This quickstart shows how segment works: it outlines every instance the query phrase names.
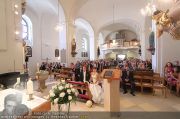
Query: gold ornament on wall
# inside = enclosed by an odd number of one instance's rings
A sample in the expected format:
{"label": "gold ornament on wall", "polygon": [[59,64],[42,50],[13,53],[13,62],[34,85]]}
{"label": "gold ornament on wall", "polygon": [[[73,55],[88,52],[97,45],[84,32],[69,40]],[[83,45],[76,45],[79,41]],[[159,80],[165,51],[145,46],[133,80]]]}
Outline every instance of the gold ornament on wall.
{"label": "gold ornament on wall", "polygon": [[180,40],[180,16],[179,18],[180,14],[180,1],[177,1],[172,8],[165,11],[158,10],[154,12],[153,16],[152,14],[152,19],[156,21],[157,31],[157,37],[160,38],[158,37],[162,36],[163,32],[168,32],[173,38],[174,39]]}

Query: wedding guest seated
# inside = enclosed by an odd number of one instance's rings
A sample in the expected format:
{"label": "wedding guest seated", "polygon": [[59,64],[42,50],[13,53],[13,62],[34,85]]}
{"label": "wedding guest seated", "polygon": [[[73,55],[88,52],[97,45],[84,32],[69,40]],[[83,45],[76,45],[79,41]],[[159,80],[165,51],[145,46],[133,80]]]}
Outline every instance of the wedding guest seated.
{"label": "wedding guest seated", "polygon": [[146,61],[146,65],[147,69],[152,69],[152,65],[151,61]]}
{"label": "wedding guest seated", "polygon": [[179,61],[176,61],[174,65],[174,71],[176,72],[180,72],[180,68]]}
{"label": "wedding guest seated", "polygon": [[44,62],[43,61],[41,67],[40,65],[40,70],[46,70],[46,63]]}
{"label": "wedding guest seated", "polygon": [[139,62],[138,69],[142,70],[145,70],[145,65],[143,61],[140,63]]}
{"label": "wedding guest seated", "polygon": [[122,80],[122,84],[124,92],[123,94],[126,94],[127,92],[127,85],[125,84],[129,83],[130,84],[131,92],[130,91],[131,95],[135,96],[134,92],[135,90],[135,84],[133,76],[133,71],[129,69],[128,64],[126,64],[122,72],[122,78],[121,76]]}
{"label": "wedding guest seated", "polygon": [[180,90],[180,72],[178,72],[178,76],[176,84],[176,90],[177,96],[180,96],[179,94]]}
{"label": "wedding guest seated", "polygon": [[168,86],[169,84],[171,88],[173,88],[171,87],[176,85],[176,80],[173,74],[174,74],[174,70],[173,65],[171,62],[168,62],[165,67],[165,75]]}
{"label": "wedding guest seated", "polygon": [[76,64],[75,67],[75,81],[79,81],[80,77],[80,72],[82,69],[82,67],[81,66]]}

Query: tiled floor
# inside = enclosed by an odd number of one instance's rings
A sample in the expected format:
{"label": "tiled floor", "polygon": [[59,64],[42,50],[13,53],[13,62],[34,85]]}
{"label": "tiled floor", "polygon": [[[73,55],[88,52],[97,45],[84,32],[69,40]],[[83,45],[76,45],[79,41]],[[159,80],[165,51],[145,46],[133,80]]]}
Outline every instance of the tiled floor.
{"label": "tiled floor", "polygon": [[[151,93],[144,93],[136,92],[136,96],[133,96],[128,93],[126,94],[122,94],[122,92],[120,92],[120,110],[124,112],[178,112],[176,111],[180,112],[180,97],[178,97],[173,94],[168,93],[168,97],[166,98],[163,97],[161,93],[162,92],[156,91],[156,95],[154,96],[153,97]],[[71,111],[104,111],[103,105],[93,105],[93,107],[92,108],[88,108],[85,104],[86,103],[78,101],[76,104],[72,104],[71,107]],[[48,95],[48,91],[52,88],[51,87],[57,83],[57,81],[48,79],[47,83],[45,84],[49,87],[43,92],[45,93],[36,92],[35,90],[35,95],[36,95],[43,98],[44,97]],[[35,80],[35,88],[37,88],[37,87],[36,83],[37,83]],[[55,108],[52,108],[52,110],[55,110]]]}

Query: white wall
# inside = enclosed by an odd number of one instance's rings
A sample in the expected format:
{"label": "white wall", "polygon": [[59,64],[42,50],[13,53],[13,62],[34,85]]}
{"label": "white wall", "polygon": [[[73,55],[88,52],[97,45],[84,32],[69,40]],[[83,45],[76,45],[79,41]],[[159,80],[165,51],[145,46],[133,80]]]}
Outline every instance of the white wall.
{"label": "white wall", "polygon": [[[158,39],[157,37],[155,40],[155,55],[153,55],[152,60],[153,69],[157,72],[161,73],[163,76],[164,71],[164,67],[167,62],[173,62],[178,60],[179,62],[180,60],[180,56],[179,52],[180,48],[180,41],[176,40],[175,40],[166,32],[164,32],[162,36]],[[173,5],[173,1],[171,0],[157,0],[156,2],[157,8],[164,11],[171,8]],[[156,26],[154,22],[153,21],[152,27],[156,35]]]}
{"label": "white wall", "polygon": [[[45,3],[41,2],[38,2],[36,3],[30,0],[29,0],[29,4],[27,7],[25,14],[29,17],[32,22],[33,32],[33,40],[32,53],[32,57],[29,58],[29,64],[28,62],[29,68],[29,72],[31,76],[35,76],[35,74],[37,70],[37,63],[42,63],[40,62],[46,61],[47,57],[49,62],[60,62],[56,56],[55,58],[55,49],[60,49],[58,50],[65,49],[66,49],[66,29],[63,28],[67,25],[63,24],[62,23],[63,29],[63,30],[56,31],[55,28],[58,23],[61,23],[65,21],[63,20],[65,17],[62,10],[61,6],[59,6],[60,14],[59,13],[60,20],[59,22],[58,13],[58,9],[56,1],[49,2],[48,0],[43,1],[45,2]],[[46,4],[45,4],[46,2],[48,3]],[[54,7],[53,5],[54,3]]]}
{"label": "white wall", "polygon": [[[0,22],[0,28],[3,28],[0,30],[4,30],[2,32],[2,34],[0,34],[0,44],[3,46],[1,47],[0,48],[0,73],[10,72],[17,71],[23,71],[23,49],[21,39],[17,40],[16,41],[16,37],[14,33],[15,31],[15,25],[16,25],[14,21],[15,20],[13,8],[13,3],[11,2],[17,2],[15,1],[7,0],[0,0],[0,4],[1,6],[3,2],[7,3],[1,7],[0,14],[1,14],[0,17],[1,20],[5,18],[6,19],[5,24],[5,26],[3,22]],[[19,18],[15,19],[17,20],[21,19],[21,16],[15,16]],[[19,5],[20,7],[20,1],[17,1],[18,6]],[[4,15],[2,15],[2,12],[4,12]],[[5,35],[5,31],[7,31],[6,33]],[[5,11],[3,10],[6,9]],[[19,10],[21,11],[20,8]],[[4,39],[1,39],[2,38]]]}
{"label": "white wall", "polygon": [[180,52],[179,54],[180,48],[180,41],[178,40],[176,40],[172,39],[172,38],[168,33],[164,33],[162,37],[159,39],[157,40],[160,40],[160,44],[159,47],[160,53],[158,54],[159,56],[160,57],[158,63],[159,61],[160,72],[163,73],[165,64],[168,62],[180,61]]}

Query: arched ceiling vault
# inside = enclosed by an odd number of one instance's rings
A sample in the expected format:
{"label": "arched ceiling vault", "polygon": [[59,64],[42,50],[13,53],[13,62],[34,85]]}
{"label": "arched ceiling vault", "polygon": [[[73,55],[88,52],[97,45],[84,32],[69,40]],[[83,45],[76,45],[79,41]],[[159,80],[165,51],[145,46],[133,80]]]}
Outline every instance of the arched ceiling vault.
{"label": "arched ceiling vault", "polygon": [[28,7],[37,14],[41,14],[46,12],[50,13],[54,13],[57,14],[58,12],[57,13],[57,9],[56,5],[57,7],[57,2],[55,0],[51,1],[53,0],[27,0],[27,7]]}
{"label": "arched ceiling vault", "polygon": [[71,19],[75,19],[75,17],[77,14],[79,10],[88,0],[59,0],[59,1],[63,8],[66,16],[66,19],[69,19],[67,20]]}

